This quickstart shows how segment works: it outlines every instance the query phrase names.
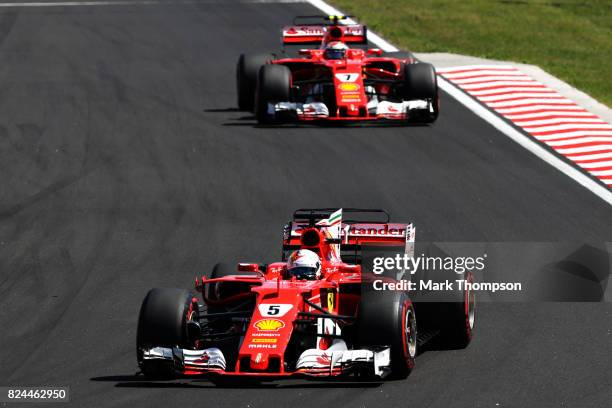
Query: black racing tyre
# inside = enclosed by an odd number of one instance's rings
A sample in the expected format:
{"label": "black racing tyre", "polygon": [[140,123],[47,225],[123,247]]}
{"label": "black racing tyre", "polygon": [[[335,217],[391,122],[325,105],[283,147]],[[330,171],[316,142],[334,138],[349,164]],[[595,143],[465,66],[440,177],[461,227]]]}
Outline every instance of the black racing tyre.
{"label": "black racing tyre", "polygon": [[[250,290],[248,284],[225,283],[212,283],[208,284],[207,293],[207,298],[213,301],[224,298],[245,290]],[[216,342],[209,347],[218,347],[222,352],[226,360],[227,367],[234,367],[236,363],[240,346],[240,337],[235,337]],[[210,278],[213,279],[221,278],[232,275],[252,275],[252,272],[245,272],[237,271],[236,263],[221,262],[214,265]],[[231,319],[217,319],[213,321],[208,321],[208,328],[220,332],[227,332],[234,324]],[[226,306],[213,304],[207,304],[206,313],[209,314],[222,313],[227,312]],[[227,378],[221,376],[217,377],[211,377],[211,381],[218,385],[227,384]]]}
{"label": "black racing tyre", "polygon": [[[460,297],[459,301],[453,302],[447,302],[440,305],[442,312],[439,317],[442,322],[440,337],[439,339],[444,347],[450,349],[462,349],[467,347],[473,338],[475,322],[475,295],[474,291],[469,289],[466,285],[461,292],[459,292]],[[459,278],[471,283],[474,281],[472,272],[468,272]]]}
{"label": "black racing tyre", "polygon": [[391,346],[391,368],[390,379],[402,379],[407,377],[414,367],[417,345],[417,332],[416,317],[412,303],[405,292],[393,291],[378,292],[368,291],[362,294],[358,312],[357,329],[358,344],[363,347],[382,346]]}
{"label": "black racing tyre", "polygon": [[[250,286],[247,284],[240,284],[220,285],[217,283],[208,284],[207,297],[212,300],[216,300],[220,298],[231,296],[235,292],[243,290]],[[245,272],[237,270],[236,264],[221,262],[214,265],[209,279],[215,279],[233,275],[253,275],[253,272]]]}
{"label": "black racing tyre", "polygon": [[241,54],[238,60],[236,71],[236,77],[238,104],[239,109],[247,111],[253,111],[255,102],[255,93],[259,68],[275,58],[270,54],[255,54],[251,55],[247,54]]}
{"label": "black racing tyre", "polygon": [[438,93],[437,80],[435,69],[432,64],[424,63],[417,63],[413,64],[406,64],[404,67],[404,71],[405,99],[435,99]]}
{"label": "black racing tyre", "polygon": [[[213,269],[210,276],[210,279],[215,279],[220,278],[238,273],[235,266],[229,263],[220,262],[214,265]],[[216,300],[217,298],[218,287],[216,283],[212,283],[208,285],[207,296],[209,299]]]}
{"label": "black racing tyre", "polygon": [[260,68],[257,85],[255,103],[255,112],[258,123],[265,124],[274,123],[275,119],[274,116],[268,113],[268,105],[290,100],[291,86],[291,71],[287,66],[270,64],[265,65]]}
{"label": "black racing tyre", "polygon": [[193,295],[188,291],[183,289],[165,288],[150,289],[143,302],[140,311],[137,330],[137,359],[143,373],[148,377],[171,377],[174,373],[171,365],[142,361],[142,350],[154,347],[173,347],[178,346],[184,348],[190,347],[187,332],[187,321],[192,319],[197,321],[198,306],[193,300]]}
{"label": "black racing tyre", "polygon": [[413,64],[408,64],[404,65],[404,82],[402,92],[402,97],[406,100],[424,99],[429,101],[432,109],[428,109],[416,114],[413,121],[424,123],[433,123],[437,118],[439,114],[439,98],[436,71],[432,64],[425,63],[417,63]]}

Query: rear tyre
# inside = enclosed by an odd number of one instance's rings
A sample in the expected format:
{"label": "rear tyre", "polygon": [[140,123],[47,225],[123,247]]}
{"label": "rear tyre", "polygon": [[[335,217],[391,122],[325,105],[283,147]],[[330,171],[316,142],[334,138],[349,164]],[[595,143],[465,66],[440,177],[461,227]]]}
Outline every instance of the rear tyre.
{"label": "rear tyre", "polygon": [[149,349],[153,347],[175,347],[190,348],[187,330],[187,321],[192,320],[197,321],[198,307],[189,291],[182,289],[155,288],[149,291],[142,304],[139,316],[137,332],[137,358],[139,366],[145,376],[153,378],[166,378],[173,377],[175,373],[171,364],[165,362],[143,361],[142,356],[144,349]]}
{"label": "rear tyre", "polygon": [[418,63],[414,64],[406,64],[404,67],[404,74],[403,99],[408,100],[422,99],[429,101],[431,108],[419,113],[415,121],[426,123],[433,123],[437,118],[439,114],[439,100],[437,80],[437,76],[433,65],[426,63]]}
{"label": "rear tyre", "polygon": [[238,96],[237,101],[239,109],[246,111],[253,111],[255,102],[255,93],[259,68],[275,58],[270,54],[254,54],[256,55],[241,54],[238,61],[236,71],[237,95]]}
{"label": "rear tyre", "polygon": [[265,65],[260,68],[257,85],[255,102],[256,100],[255,112],[258,123],[263,124],[269,124],[277,122],[274,114],[268,112],[269,104],[275,104],[279,102],[285,102],[290,100],[291,84],[291,72],[289,68],[284,65]]}
{"label": "rear tyre", "polygon": [[402,379],[407,377],[414,367],[417,345],[417,331],[416,318],[413,305],[405,292],[363,292],[358,313],[357,333],[360,345],[364,347],[385,346],[391,348],[391,368],[390,379]]}
{"label": "rear tyre", "polygon": [[[440,339],[445,348],[452,349],[462,349],[467,347],[473,338],[475,321],[475,292],[465,287],[461,293],[459,301],[443,303],[441,317],[443,325],[440,335]],[[462,278],[469,283],[473,283],[473,273],[467,272]]]}

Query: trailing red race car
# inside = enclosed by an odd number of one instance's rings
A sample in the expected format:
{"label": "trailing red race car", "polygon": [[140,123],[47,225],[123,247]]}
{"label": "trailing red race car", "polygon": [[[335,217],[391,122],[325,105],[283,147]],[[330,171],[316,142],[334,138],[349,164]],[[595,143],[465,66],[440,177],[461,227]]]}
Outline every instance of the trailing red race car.
{"label": "trailing red race car", "polygon": [[[283,28],[283,45],[318,45],[318,49],[302,48],[297,57],[288,57],[284,49],[285,57],[277,57],[271,54],[241,54],[237,66],[237,88],[239,109],[254,110],[258,122],[265,124],[304,121],[392,121],[398,123],[432,123],[437,119],[439,111],[439,99],[435,68],[430,64],[419,62],[410,53],[402,52],[382,53],[381,49],[363,49],[367,44],[367,30],[366,26],[339,24],[346,16],[304,16],[295,18],[293,25]],[[361,45],[361,48],[349,48],[349,45]]]}
{"label": "trailing red race car", "polygon": [[[436,334],[454,348],[465,347],[471,339],[474,320],[474,298],[470,292],[460,292],[456,302],[441,304],[432,303],[414,304],[405,291],[371,291],[371,277],[362,272],[361,264],[367,247],[382,249],[390,248],[413,256],[416,231],[412,224],[390,223],[388,215],[383,210],[329,209],[296,210],[284,231],[283,261],[266,264],[242,263],[235,266],[217,263],[210,277],[197,278],[195,286],[204,301],[203,305],[186,289],[152,289],[145,298],[140,311],[137,334],[137,359],[143,374],[152,378],[193,377],[206,376],[215,382],[234,376],[269,379],[292,376],[319,377],[357,376],[364,378],[405,378],[413,368],[418,344]],[[343,214],[355,218],[343,220]],[[471,274],[466,273],[465,279],[471,279]],[[417,330],[424,331],[417,338]]]}

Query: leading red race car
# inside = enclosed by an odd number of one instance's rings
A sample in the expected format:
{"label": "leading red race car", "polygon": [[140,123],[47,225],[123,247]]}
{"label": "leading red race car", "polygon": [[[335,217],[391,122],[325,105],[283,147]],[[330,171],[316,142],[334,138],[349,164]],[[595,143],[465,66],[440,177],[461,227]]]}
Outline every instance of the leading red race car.
{"label": "leading red race car", "polygon": [[[404,378],[411,372],[420,339],[431,338],[432,328],[454,348],[465,347],[471,339],[474,320],[474,298],[470,292],[460,293],[456,302],[443,304],[427,303],[415,305],[404,291],[372,291],[371,279],[394,279],[377,276],[371,278],[361,270],[367,247],[393,250],[412,256],[415,242],[415,229],[412,224],[390,223],[387,213],[381,210],[331,209],[308,209],[296,211],[284,230],[283,261],[268,264],[242,263],[237,265],[217,264],[209,277],[198,278],[195,285],[205,304],[185,289],[152,289],[145,298],[140,311],[137,334],[137,359],[143,374],[152,378],[193,377],[206,376],[214,382],[236,376],[267,379],[302,375],[309,378],[355,376],[366,378]],[[343,220],[343,213],[354,218]],[[417,327],[424,332],[417,338]]]}
{"label": "leading red race car", "polygon": [[[432,123],[437,119],[439,111],[439,100],[436,74],[433,65],[416,61],[411,53],[399,52],[383,54],[380,49],[362,49],[367,43],[367,28],[362,25],[340,24],[347,16],[302,16],[295,19],[294,24],[283,28],[283,44],[288,45],[318,45],[318,48],[302,48],[296,57],[279,57],[269,54],[241,54],[237,66],[237,88],[239,109],[254,110],[258,122],[264,124],[304,121],[392,121],[396,123]],[[349,45],[362,45],[362,48],[349,48]]]}

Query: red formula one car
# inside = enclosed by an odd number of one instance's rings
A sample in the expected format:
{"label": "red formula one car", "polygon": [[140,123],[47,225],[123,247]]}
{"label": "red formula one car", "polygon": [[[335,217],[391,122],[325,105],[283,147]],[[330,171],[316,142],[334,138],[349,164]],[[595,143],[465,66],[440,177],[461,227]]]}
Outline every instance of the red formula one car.
{"label": "red formula one car", "polygon": [[[140,311],[137,334],[137,359],[142,372],[150,378],[193,377],[206,376],[214,382],[237,376],[264,379],[297,376],[312,378],[350,376],[379,379],[391,377],[404,378],[412,371],[419,342],[416,329],[431,332],[431,327],[438,326],[436,333],[454,342],[453,347],[467,345],[471,339],[473,324],[473,296],[463,292],[456,303],[449,303],[441,316],[432,312],[434,303],[415,306],[405,291],[374,291],[361,266],[367,245],[379,249],[391,248],[410,255],[414,249],[415,230],[412,224],[390,223],[388,215],[380,210],[355,210],[310,209],[296,211],[284,230],[283,261],[268,264],[242,263],[235,266],[217,264],[209,277],[198,278],[195,285],[203,300],[203,304],[186,289],[152,289],[145,298]],[[342,219],[344,213],[361,220]],[[373,215],[381,219],[373,220],[362,219]],[[422,322],[416,323],[419,313],[423,314]],[[376,276],[378,280],[392,278]]]}
{"label": "red formula one car", "polygon": [[[264,124],[304,121],[393,121],[397,123],[432,123],[437,119],[439,110],[438,90],[435,69],[431,64],[418,62],[410,53],[398,52],[383,54],[380,49],[367,49],[367,30],[366,26],[339,24],[347,17],[341,16],[322,17],[318,16],[302,16],[295,19],[294,24],[283,28],[283,42],[284,46],[301,45],[315,45],[319,47],[300,49],[297,56],[289,58],[285,47],[282,58],[269,54],[241,54],[237,66],[237,88],[239,109],[254,110],[258,122]],[[348,48],[360,44],[362,48]]]}

